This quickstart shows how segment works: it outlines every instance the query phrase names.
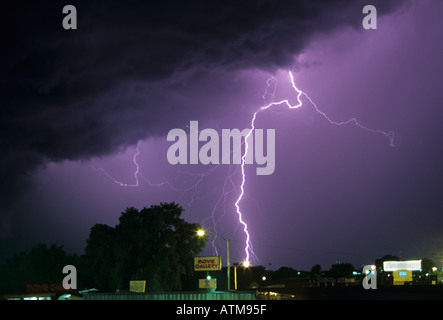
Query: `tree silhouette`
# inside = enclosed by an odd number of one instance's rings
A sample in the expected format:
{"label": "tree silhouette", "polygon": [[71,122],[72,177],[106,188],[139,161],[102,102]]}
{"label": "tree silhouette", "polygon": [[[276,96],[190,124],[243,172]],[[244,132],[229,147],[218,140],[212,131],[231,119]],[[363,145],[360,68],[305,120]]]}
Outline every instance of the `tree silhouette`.
{"label": "tree silhouette", "polygon": [[315,279],[321,275],[321,265],[319,264],[315,264],[311,269],[310,273],[310,277],[313,279]]}
{"label": "tree silhouette", "polygon": [[88,278],[96,284],[100,289],[111,290],[128,288],[130,280],[147,280],[146,291],[159,291],[182,290],[181,277],[193,274],[193,257],[200,253],[206,242],[205,238],[197,237],[196,232],[199,228],[198,224],[188,223],[180,218],[183,210],[180,206],[174,203],[161,203],[161,204],[138,210],[132,207],[125,210],[119,218],[119,222],[114,228],[101,224],[94,225],[91,229],[85,250],[84,264]]}
{"label": "tree silhouette", "polygon": [[424,273],[428,273],[432,271],[432,268],[436,266],[435,262],[431,259],[425,258],[420,259],[422,260],[421,264],[422,268],[422,272]]}
{"label": "tree silhouette", "polygon": [[329,269],[329,274],[334,277],[338,278],[339,277],[344,277],[351,276],[353,271],[355,270],[354,266],[352,264],[348,263],[338,263],[332,265],[330,271]]}
{"label": "tree silhouette", "polygon": [[5,263],[0,266],[0,291],[9,293],[16,292],[25,292],[27,285],[38,284],[61,284],[64,277],[62,270],[65,265],[71,264],[75,265],[79,258],[75,255],[67,255],[61,246],[54,244],[48,246],[44,244],[39,244],[31,248],[28,253],[22,251],[7,259]]}
{"label": "tree silhouette", "polygon": [[283,266],[273,273],[273,279],[278,280],[287,279],[297,277],[297,273],[299,272],[291,267],[287,267]]}

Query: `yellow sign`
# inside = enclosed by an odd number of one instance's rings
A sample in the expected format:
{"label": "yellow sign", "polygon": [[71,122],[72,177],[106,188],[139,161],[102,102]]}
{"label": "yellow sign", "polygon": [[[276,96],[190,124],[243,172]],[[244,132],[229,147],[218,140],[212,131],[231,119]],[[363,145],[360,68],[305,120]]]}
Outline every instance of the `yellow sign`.
{"label": "yellow sign", "polygon": [[214,271],[221,270],[222,266],[221,261],[221,257],[219,256],[213,256],[211,257],[194,257],[194,271]]}
{"label": "yellow sign", "polygon": [[218,286],[217,285],[216,279],[207,280],[205,279],[199,279],[199,288],[202,289],[214,289]]}
{"label": "yellow sign", "polygon": [[412,280],[412,271],[410,270],[397,270],[393,272],[393,284],[396,285],[404,285],[406,281],[407,282],[411,282]]}
{"label": "yellow sign", "polygon": [[141,281],[130,281],[130,290],[128,291],[133,292],[143,293],[145,292],[146,282],[147,281],[143,280]]}

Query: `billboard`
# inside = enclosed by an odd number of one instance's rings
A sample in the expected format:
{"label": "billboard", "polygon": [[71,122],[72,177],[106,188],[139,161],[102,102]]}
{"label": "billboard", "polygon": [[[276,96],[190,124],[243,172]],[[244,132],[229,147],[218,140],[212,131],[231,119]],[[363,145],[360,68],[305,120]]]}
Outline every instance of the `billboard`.
{"label": "billboard", "polygon": [[413,282],[412,271],[408,270],[398,270],[393,272],[393,284],[396,285],[403,285],[407,282]]}
{"label": "billboard", "polygon": [[406,261],[386,261],[383,263],[383,267],[384,271],[393,271],[402,270],[417,271],[421,270],[421,260],[410,260]]}
{"label": "billboard", "polygon": [[128,291],[133,292],[143,293],[145,292],[146,282],[145,280],[141,281],[130,281],[130,290]]}
{"label": "billboard", "polygon": [[222,267],[221,258],[220,256],[213,256],[209,257],[194,257],[194,271],[216,271],[221,270]]}
{"label": "billboard", "polygon": [[210,280],[203,279],[199,279],[199,288],[202,289],[215,289],[217,287],[217,283],[215,278]]}

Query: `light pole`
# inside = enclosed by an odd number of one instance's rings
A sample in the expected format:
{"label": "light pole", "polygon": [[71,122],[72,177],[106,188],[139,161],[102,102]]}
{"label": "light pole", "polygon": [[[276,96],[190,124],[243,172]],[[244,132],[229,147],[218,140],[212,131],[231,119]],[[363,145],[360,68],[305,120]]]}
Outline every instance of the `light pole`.
{"label": "light pole", "polygon": [[250,264],[248,261],[244,261],[243,263],[239,264],[238,263],[234,263],[234,289],[237,290],[237,269],[240,265],[244,267],[245,268],[249,268]]}
{"label": "light pole", "polygon": [[230,288],[230,256],[229,243],[229,239],[223,237],[216,233],[211,231],[207,231],[202,229],[200,229],[197,231],[197,235],[200,236],[200,237],[205,235],[205,233],[209,233],[218,237],[226,241],[227,245],[227,289],[229,292]]}
{"label": "light pole", "polygon": [[234,264],[234,289],[237,290],[237,270],[238,264]]}

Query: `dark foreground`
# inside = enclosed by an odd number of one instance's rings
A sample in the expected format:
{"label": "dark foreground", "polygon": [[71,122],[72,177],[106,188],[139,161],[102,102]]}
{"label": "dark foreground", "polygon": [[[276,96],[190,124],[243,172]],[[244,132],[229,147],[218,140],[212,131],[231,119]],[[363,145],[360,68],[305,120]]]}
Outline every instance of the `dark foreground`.
{"label": "dark foreground", "polygon": [[296,300],[300,301],[313,300],[443,300],[443,285],[438,286],[390,286],[380,287],[376,289],[365,290],[362,286],[308,287],[287,288],[279,292],[271,291],[232,291],[228,292],[224,291],[208,292],[182,292],[160,293],[96,293],[85,295],[84,300],[140,300],[187,301],[192,300],[196,301],[211,300],[234,300],[238,301],[253,300],[260,300],[264,301],[277,300]]}
{"label": "dark foreground", "polygon": [[293,299],[298,300],[380,300],[443,300],[443,285],[439,286],[398,286],[380,287],[376,289],[366,290],[362,287],[358,286],[343,287],[299,288],[295,289],[292,293]]}
{"label": "dark foreground", "polygon": [[[237,297],[230,292],[217,291],[216,296],[179,296],[183,293],[168,293],[168,299],[154,301],[155,296],[159,299],[159,294],[133,294],[119,293],[97,295],[95,299],[86,299],[82,301],[36,301],[32,302],[24,301],[0,301],[1,307],[4,312],[9,307],[14,312],[27,313],[34,318],[38,314],[62,314],[68,312],[71,317],[81,319],[90,314],[92,310],[98,311],[102,317],[115,317],[116,312],[130,315],[137,311],[144,315],[159,314],[161,318],[172,319],[186,319],[242,318],[246,317],[260,319],[294,318],[295,314],[308,314],[317,318],[322,316],[330,317],[332,313],[337,313],[342,318],[350,317],[354,318],[359,315],[352,310],[359,310],[369,315],[382,310],[384,316],[392,315],[397,318],[403,316],[411,316],[410,311],[420,307],[421,312],[435,312],[440,305],[439,300],[443,300],[443,285],[439,286],[414,286],[382,287],[375,290],[366,290],[361,286],[315,288],[309,287],[291,288],[290,292],[282,293],[278,295],[267,295],[272,300],[262,300],[264,294],[257,294],[253,292],[238,293]],[[421,301],[428,301],[428,304],[414,304],[412,300]],[[220,301],[213,301],[210,297],[215,298]],[[193,299],[199,297],[204,300]]]}

